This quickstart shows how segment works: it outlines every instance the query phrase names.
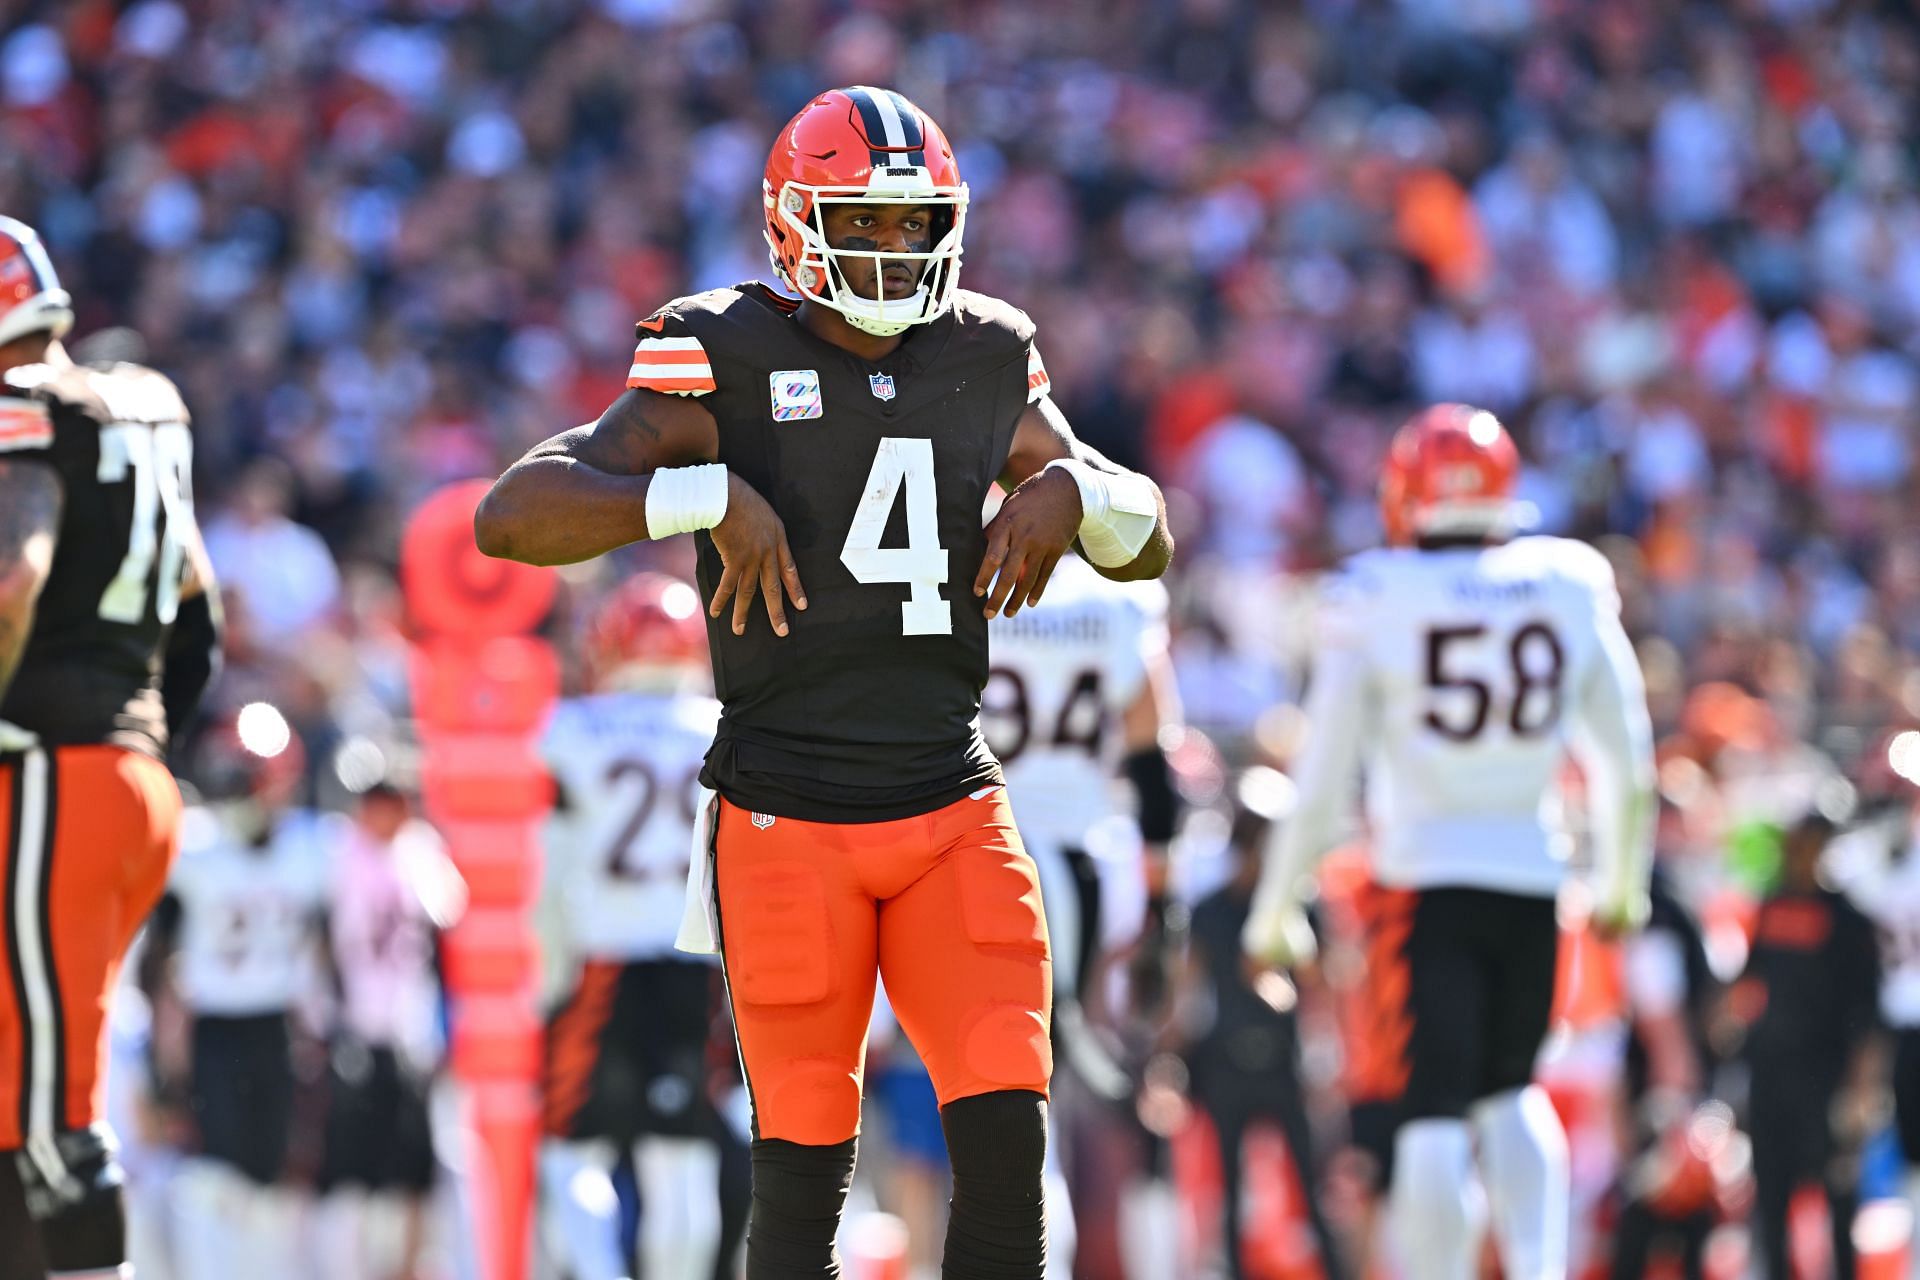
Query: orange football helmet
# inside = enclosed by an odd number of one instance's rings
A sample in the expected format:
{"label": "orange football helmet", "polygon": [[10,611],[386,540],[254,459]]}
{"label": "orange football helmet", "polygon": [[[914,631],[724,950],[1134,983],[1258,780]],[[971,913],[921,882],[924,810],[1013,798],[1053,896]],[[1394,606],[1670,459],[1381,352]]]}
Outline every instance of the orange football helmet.
{"label": "orange football helmet", "polygon": [[589,679],[597,690],[662,690],[694,685],[707,668],[707,638],[699,594],[692,585],[666,574],[645,571],[628,579],[602,601],[590,620],[584,640]]}
{"label": "orange football helmet", "polygon": [[31,333],[45,331],[58,340],[70,330],[74,320],[69,293],[62,287],[37,232],[13,218],[0,216],[0,345]]}
{"label": "orange football helmet", "polygon": [[1751,1168],[1750,1141],[1735,1126],[1732,1110],[1722,1102],[1710,1101],[1667,1124],[1651,1148],[1630,1171],[1630,1186],[1663,1217],[1676,1220],[1709,1210],[1729,1218],[1744,1195]]}
{"label": "orange football helmet", "polygon": [[[763,185],[767,241],[775,271],[797,294],[836,310],[861,331],[885,337],[936,319],[950,307],[957,284],[968,195],[947,137],[929,116],[896,91],[861,86],[826,91],[809,102],[780,132],[769,154]],[[925,205],[933,211],[933,244],[927,253],[878,253],[868,250],[838,250],[827,244],[821,207],[831,203]],[[862,297],[850,289],[837,263],[850,255],[922,264],[918,288],[910,298],[890,300]]]}
{"label": "orange football helmet", "polygon": [[1514,495],[1519,473],[1519,456],[1511,438],[1494,414],[1468,405],[1440,404],[1426,409],[1402,426],[1391,442],[1378,494],[1389,543],[1402,546],[1428,536],[1486,537],[1508,530],[1517,516]]}

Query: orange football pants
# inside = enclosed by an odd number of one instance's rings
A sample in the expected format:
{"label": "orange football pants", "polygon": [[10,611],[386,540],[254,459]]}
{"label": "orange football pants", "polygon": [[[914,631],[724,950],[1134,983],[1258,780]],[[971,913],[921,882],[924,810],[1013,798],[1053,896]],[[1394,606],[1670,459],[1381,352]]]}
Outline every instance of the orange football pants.
{"label": "orange football pants", "polygon": [[61,1130],[86,1128],[103,1117],[107,1011],[127,947],[162,894],[178,843],[181,797],[170,771],[157,760],[113,746],[78,746],[0,755],[0,906],[0,1142],[0,1152],[28,1147],[43,1155]]}
{"label": "orange football pants", "polygon": [[901,1025],[928,1067],[940,1103],[1003,1089],[1046,1093],[1051,1072],[1049,947],[1037,873],[1019,838],[1002,788],[910,819],[866,824],[824,824],[752,814],[721,801],[714,838],[715,873],[724,966],[758,1137],[814,1145],[843,1143],[858,1132],[866,1041],[878,973]]}

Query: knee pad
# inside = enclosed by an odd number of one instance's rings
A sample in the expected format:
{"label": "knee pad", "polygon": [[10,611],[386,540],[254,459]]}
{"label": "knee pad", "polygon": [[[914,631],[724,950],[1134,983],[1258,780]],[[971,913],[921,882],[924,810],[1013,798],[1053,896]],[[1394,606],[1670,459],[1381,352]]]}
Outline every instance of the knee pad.
{"label": "knee pad", "polygon": [[834,1241],[853,1174],[856,1144],[853,1139],[823,1147],[776,1139],[757,1139],[752,1144],[752,1209],[748,1232],[748,1280],[786,1280],[794,1275],[835,1275]]}
{"label": "knee pad", "polygon": [[777,1080],[754,1080],[755,1132],[804,1146],[828,1146],[850,1141],[858,1132],[862,1090],[856,1062],[822,1059],[793,1061],[781,1064]]}
{"label": "knee pad", "polygon": [[126,1226],[121,1191],[123,1175],[117,1159],[118,1149],[110,1131],[104,1125],[63,1132],[46,1141],[29,1139],[27,1147],[13,1155],[29,1213],[36,1220],[50,1272],[108,1270],[121,1266],[126,1256]]}
{"label": "knee pad", "polygon": [[1007,1091],[1030,1091],[1044,1096],[1053,1070],[1053,1053],[1049,1023],[1043,1012],[1023,1003],[992,1003],[971,1012],[962,1042],[965,1067],[980,1079]]}

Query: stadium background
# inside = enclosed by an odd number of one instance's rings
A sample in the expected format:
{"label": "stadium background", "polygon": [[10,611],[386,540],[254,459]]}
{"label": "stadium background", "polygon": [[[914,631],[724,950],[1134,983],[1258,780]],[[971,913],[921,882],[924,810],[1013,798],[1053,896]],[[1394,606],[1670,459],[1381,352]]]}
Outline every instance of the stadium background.
{"label": "stadium background", "polygon": [[[1304,660],[1299,608],[1317,570],[1378,538],[1371,489],[1387,434],[1417,404],[1455,398],[1494,409],[1517,434],[1544,529],[1595,538],[1617,564],[1663,747],[1664,847],[1699,902],[1765,879],[1769,829],[1845,778],[1866,797],[1904,803],[1920,749],[1887,746],[1920,719],[1920,542],[1914,462],[1920,346],[1920,26],[1892,0],[1591,0],[1099,0],[825,3],[814,0],[346,0],[308,6],[240,0],[15,3],[0,41],[0,209],[40,227],[77,302],[79,335],[127,325],[151,362],[178,379],[196,416],[198,507],[228,599],[232,643],[214,709],[263,698],[283,708],[307,744],[317,803],[344,804],[338,748],[361,739],[400,759],[411,740],[396,544],[406,514],[443,482],[492,475],[535,439],[594,416],[621,388],[636,319],[672,295],[766,274],[758,184],[767,138],[812,91],[856,81],[897,86],[944,123],[974,194],[964,281],[1033,313],[1059,402],[1085,438],[1163,482],[1182,551],[1173,576],[1175,658],[1189,721],[1231,762],[1286,759]],[[685,547],[640,548],[570,572],[548,633],[569,662],[573,623],[617,573],[647,563],[683,571]]]}

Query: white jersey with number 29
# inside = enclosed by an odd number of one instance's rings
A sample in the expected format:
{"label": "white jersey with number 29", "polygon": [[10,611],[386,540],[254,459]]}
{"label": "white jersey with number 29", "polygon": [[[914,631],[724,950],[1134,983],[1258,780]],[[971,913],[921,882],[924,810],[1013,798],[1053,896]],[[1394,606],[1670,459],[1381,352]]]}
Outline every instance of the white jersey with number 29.
{"label": "white jersey with number 29", "polygon": [[1532,536],[1497,545],[1434,550],[1384,549],[1356,555],[1324,588],[1309,709],[1312,735],[1298,772],[1302,805],[1282,838],[1283,865],[1303,871],[1333,839],[1348,804],[1354,770],[1365,764],[1376,879],[1393,888],[1468,887],[1535,896],[1553,896],[1564,878],[1570,843],[1562,825],[1559,777],[1570,748],[1586,774],[1598,875],[1643,876],[1641,788],[1651,760],[1651,737],[1638,663],[1619,619],[1619,600],[1611,566],[1593,547],[1563,538]]}
{"label": "white jersey with number 29", "polygon": [[705,696],[622,692],[566,699],[556,707],[541,742],[541,753],[561,792],[546,838],[548,892],[556,895],[567,948],[590,959],[629,961],[670,955],[682,914],[683,890],[696,815],[699,771],[719,720],[720,703]]}

